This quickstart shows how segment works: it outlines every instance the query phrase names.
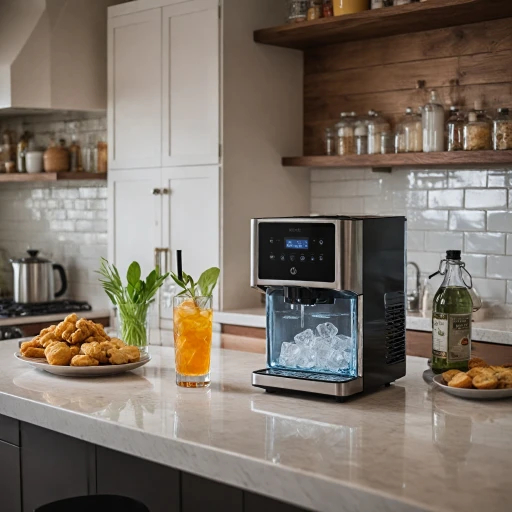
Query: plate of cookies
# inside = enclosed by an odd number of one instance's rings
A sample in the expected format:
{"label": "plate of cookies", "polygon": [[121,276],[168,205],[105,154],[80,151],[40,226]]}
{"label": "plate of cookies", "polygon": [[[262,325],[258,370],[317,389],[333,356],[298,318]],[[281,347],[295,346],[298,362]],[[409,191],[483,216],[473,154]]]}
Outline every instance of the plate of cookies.
{"label": "plate of cookies", "polygon": [[127,345],[121,340],[117,338],[112,338],[107,335],[102,325],[83,318],[79,319],[75,313],[66,317],[63,322],[44,329],[34,338],[21,344],[20,351],[14,355],[17,359],[33,367],[56,375],[70,377],[99,377],[123,373],[140,367],[150,361],[151,357],[147,354],[141,355],[139,348]]}
{"label": "plate of cookies", "polygon": [[478,358],[472,358],[469,362],[469,370],[465,372],[458,370],[449,370],[441,374],[434,377],[433,382],[444,391],[448,393],[462,398],[482,400],[493,400],[505,398],[512,398],[512,364],[496,365],[490,365],[482,359]]}

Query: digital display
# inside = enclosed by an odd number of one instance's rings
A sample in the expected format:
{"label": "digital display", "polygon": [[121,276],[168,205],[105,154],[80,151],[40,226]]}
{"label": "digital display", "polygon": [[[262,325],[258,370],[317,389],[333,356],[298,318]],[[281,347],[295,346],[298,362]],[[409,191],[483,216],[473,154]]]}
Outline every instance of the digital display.
{"label": "digital display", "polygon": [[309,239],[307,238],[285,238],[285,248],[287,249],[302,250],[308,250],[309,246]]}

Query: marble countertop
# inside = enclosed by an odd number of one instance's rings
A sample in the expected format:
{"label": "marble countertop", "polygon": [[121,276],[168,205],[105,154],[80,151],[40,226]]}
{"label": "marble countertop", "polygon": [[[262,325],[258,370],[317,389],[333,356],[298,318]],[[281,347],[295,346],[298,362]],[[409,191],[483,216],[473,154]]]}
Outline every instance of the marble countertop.
{"label": "marble countertop", "polygon": [[172,347],[151,347],[153,361],[136,371],[113,378],[89,379],[64,379],[31,369],[15,359],[16,341],[0,342],[0,413],[100,445],[321,512],[357,511],[401,512],[410,511],[502,511],[510,508],[510,477],[512,473],[512,401],[472,402],[459,399],[432,388],[421,379],[426,365],[425,359],[408,357],[408,375],[389,388],[342,404],[326,399],[269,395],[250,385],[251,371],[264,367],[264,355],[214,349],[212,356],[212,387],[206,390],[176,388]]}
{"label": "marble countertop", "polygon": [[[57,313],[59,314],[27,316],[19,317],[0,318],[0,327],[9,326],[18,326],[35,323],[43,323],[47,322],[50,323],[61,322],[68,313]],[[109,317],[112,312],[108,309],[101,309],[103,310],[81,311],[76,313],[81,317],[88,318],[96,318]]]}
{"label": "marble countertop", "polygon": [[[473,323],[473,339],[477,341],[508,345],[512,345],[512,319],[504,319],[494,318]],[[265,310],[263,307],[251,309],[226,311],[222,312],[215,312],[214,321],[223,324],[262,328],[266,328]],[[417,313],[407,313],[407,329],[429,332],[432,332],[431,319],[431,313],[427,314]]]}

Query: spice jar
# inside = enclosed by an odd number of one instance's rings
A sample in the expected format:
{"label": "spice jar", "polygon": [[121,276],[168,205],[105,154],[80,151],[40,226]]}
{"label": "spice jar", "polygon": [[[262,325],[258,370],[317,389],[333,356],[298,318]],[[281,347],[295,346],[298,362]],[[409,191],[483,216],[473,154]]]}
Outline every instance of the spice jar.
{"label": "spice jar", "polygon": [[310,21],[316,20],[321,18],[322,14],[322,9],[321,0],[309,0],[309,3],[307,13],[307,20]]}
{"label": "spice jar", "polygon": [[367,125],[368,135],[368,154],[381,154],[381,137],[382,133],[390,133],[390,126],[388,122],[376,112],[371,109],[368,114],[369,118]]}
{"label": "spice jar", "polygon": [[423,152],[440,152],[444,150],[444,129],[445,125],[444,116],[444,109],[436,91],[432,89],[430,96],[430,101],[424,106],[422,119],[423,135]]}
{"label": "spice jar", "polygon": [[401,124],[403,132],[404,142],[403,141],[404,152],[408,153],[413,152],[422,152],[423,148],[423,141],[422,118],[421,113],[414,113],[413,108],[407,107],[405,115],[402,119]]}
{"label": "spice jar", "polygon": [[355,151],[357,155],[364,155],[368,154],[368,143],[367,126],[366,121],[362,120],[358,120],[356,124],[354,131],[355,141]]}
{"label": "spice jar", "polygon": [[396,125],[395,129],[394,140],[394,153],[405,153],[405,133],[403,124],[401,122]]}
{"label": "spice jar", "polygon": [[324,18],[331,17],[334,15],[333,8],[333,0],[323,0],[323,13],[322,13]]}
{"label": "spice jar", "polygon": [[356,117],[354,112],[343,112],[341,115],[341,121],[336,124],[337,146],[337,154],[342,156],[345,155],[355,154],[355,133],[354,135]]}
{"label": "spice jar", "polygon": [[470,151],[475,150],[487,150],[491,149],[492,142],[491,131],[491,125],[487,119],[483,118],[479,119],[476,111],[471,111],[468,116],[468,121],[464,127],[464,150]]}
{"label": "spice jar", "polygon": [[294,23],[303,22],[307,20],[308,0],[288,0],[288,23]]}
{"label": "spice jar", "polygon": [[512,150],[512,120],[508,108],[500,108],[497,110],[498,114],[493,123],[493,150]]}
{"label": "spice jar", "polygon": [[328,156],[336,155],[335,140],[336,140],[334,131],[330,128],[326,128],[324,138],[324,154]]}
{"label": "spice jar", "polygon": [[458,107],[451,106],[450,109],[450,116],[447,123],[447,132],[448,136],[447,147],[448,151],[459,151],[464,149],[464,126],[465,122],[463,113],[459,111]]}

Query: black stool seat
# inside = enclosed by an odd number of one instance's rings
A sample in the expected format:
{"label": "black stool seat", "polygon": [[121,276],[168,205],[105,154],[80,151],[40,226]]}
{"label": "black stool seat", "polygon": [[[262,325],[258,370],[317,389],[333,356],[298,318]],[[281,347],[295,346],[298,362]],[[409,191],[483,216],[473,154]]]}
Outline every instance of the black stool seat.
{"label": "black stool seat", "polygon": [[150,512],[148,508],[138,501],[130,498],[120,496],[108,495],[91,495],[66,499],[47,504],[37,508],[34,512],[91,512],[95,510],[99,511],[124,512]]}

